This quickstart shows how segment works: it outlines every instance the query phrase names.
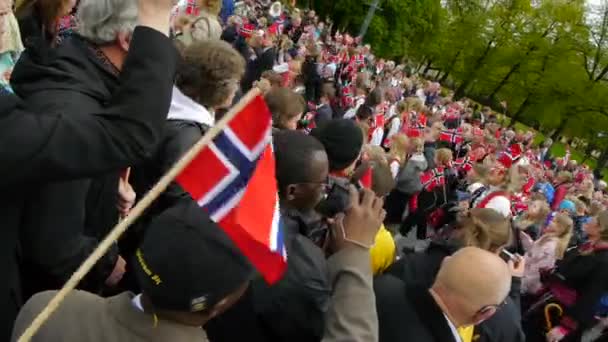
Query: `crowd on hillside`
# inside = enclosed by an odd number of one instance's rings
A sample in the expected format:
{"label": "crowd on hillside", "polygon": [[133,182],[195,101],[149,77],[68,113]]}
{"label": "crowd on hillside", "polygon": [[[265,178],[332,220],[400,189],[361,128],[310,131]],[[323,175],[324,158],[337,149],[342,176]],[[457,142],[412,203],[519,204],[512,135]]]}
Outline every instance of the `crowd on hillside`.
{"label": "crowd on hillside", "polygon": [[550,152],[553,142],[548,139],[536,146],[534,134],[501,127],[496,113],[417,75],[406,65],[373,56],[373,48],[321,18],[314,12],[267,0],[226,1],[216,14],[208,1],[140,0],[16,0],[0,0],[0,142],[0,186],[7,195],[0,202],[4,228],[1,242],[7,262],[2,310],[2,340],[16,341],[101,240],[196,142],[251,89],[261,92],[273,119],[272,137],[287,267],[280,281],[268,285],[237,246],[186,191],[174,182],[109,250],[34,336],[33,341],[285,341],[436,342],[608,341],[608,190],[605,181],[568,155],[556,159]]}

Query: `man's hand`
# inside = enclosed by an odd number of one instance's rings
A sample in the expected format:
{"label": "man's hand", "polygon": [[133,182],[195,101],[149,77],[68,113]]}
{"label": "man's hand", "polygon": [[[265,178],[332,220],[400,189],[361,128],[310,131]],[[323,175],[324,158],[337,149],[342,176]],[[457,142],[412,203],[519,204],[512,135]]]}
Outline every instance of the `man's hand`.
{"label": "man's hand", "polygon": [[175,0],[138,0],[138,17],[139,25],[148,27],[156,30],[168,36],[170,31],[170,18],[172,10],[176,2]]}
{"label": "man's hand", "polygon": [[127,180],[121,178],[119,179],[118,198],[117,208],[122,218],[123,217],[127,216],[129,212],[132,208],[135,203],[136,199],[136,194],[132,187]]}
{"label": "man's hand", "polygon": [[525,266],[525,259],[517,254],[517,260],[509,260],[508,263],[509,268],[511,271],[512,276],[518,278],[522,278],[524,274]]}
{"label": "man's hand", "polygon": [[374,243],[376,235],[383,221],[386,214],[383,208],[383,200],[375,195],[371,190],[365,189],[360,194],[353,185],[351,186],[350,193],[350,207],[345,214],[339,214],[335,219],[331,227],[333,235],[333,251],[336,252],[341,250],[350,246],[357,246],[365,248],[371,248]]}
{"label": "man's hand", "polygon": [[120,256],[119,255],[112,273],[108,277],[105,282],[106,286],[112,287],[116,286],[120,281],[124,275],[126,271],[126,261]]}

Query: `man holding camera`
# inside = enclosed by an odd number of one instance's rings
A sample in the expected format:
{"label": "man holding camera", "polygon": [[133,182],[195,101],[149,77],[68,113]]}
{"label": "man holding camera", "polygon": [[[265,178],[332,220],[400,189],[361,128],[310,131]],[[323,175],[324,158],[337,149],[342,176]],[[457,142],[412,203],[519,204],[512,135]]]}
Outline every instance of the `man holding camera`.
{"label": "man holding camera", "polygon": [[[328,185],[329,165],[328,156],[323,145],[317,139],[296,131],[279,131],[274,136],[277,176],[288,261],[288,269],[282,280],[269,288],[261,278],[253,280],[250,289],[243,300],[232,310],[210,323],[207,328],[211,340],[219,342],[246,339],[250,341],[306,341],[317,340],[332,341],[346,337],[362,341],[377,341],[377,325],[372,288],[372,276],[368,250],[383,219],[382,201],[367,189],[359,193],[352,187],[348,188],[348,202],[344,212],[330,218],[324,218],[315,210],[325,198]],[[357,315],[356,319],[348,320],[351,314]],[[230,329],[238,322],[240,329]],[[343,323],[356,320],[357,324]],[[354,295],[358,301],[351,301]]]}

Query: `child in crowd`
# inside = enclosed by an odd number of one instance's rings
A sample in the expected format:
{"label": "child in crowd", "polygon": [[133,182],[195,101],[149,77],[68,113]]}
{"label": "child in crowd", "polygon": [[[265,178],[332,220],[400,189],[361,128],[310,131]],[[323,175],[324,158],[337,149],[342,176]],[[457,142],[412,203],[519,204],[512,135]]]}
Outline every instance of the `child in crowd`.
{"label": "child in crowd", "polygon": [[514,220],[514,225],[523,232],[524,232],[534,240],[537,240],[541,234],[548,216],[550,213],[550,209],[548,203],[542,200],[533,200],[526,211],[519,217]]}
{"label": "child in crowd", "polygon": [[554,267],[557,260],[559,260],[563,257],[572,236],[573,222],[569,216],[563,213],[557,213],[551,221],[544,231],[542,236],[535,242],[526,232],[520,232],[520,236],[525,252],[526,266],[522,283],[522,293],[536,294],[542,289],[541,276],[541,271],[550,269]]}
{"label": "child in crowd", "polygon": [[408,137],[404,134],[397,134],[392,138],[388,155],[389,165],[392,175],[396,179],[400,169],[404,166],[407,160],[409,145],[409,141]]}

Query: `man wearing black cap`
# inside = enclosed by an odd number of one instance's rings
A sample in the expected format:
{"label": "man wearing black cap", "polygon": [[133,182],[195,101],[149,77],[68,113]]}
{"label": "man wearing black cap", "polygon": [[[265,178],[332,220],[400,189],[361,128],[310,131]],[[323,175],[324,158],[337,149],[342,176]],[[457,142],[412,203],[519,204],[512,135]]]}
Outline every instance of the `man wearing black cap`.
{"label": "man wearing black cap", "polygon": [[319,140],[325,148],[329,159],[329,171],[332,176],[340,178],[350,178],[359,159],[364,141],[362,132],[353,120],[343,119],[339,119],[330,121],[320,128],[313,130],[311,134]]}
{"label": "man wearing black cap", "polygon": [[[321,217],[313,211],[324,195],[328,177],[328,158],[322,144],[314,138],[301,132],[285,130],[274,133],[273,145],[275,149],[276,169],[282,220],[284,228],[285,243],[288,256],[288,269],[283,279],[272,287],[268,287],[261,278],[254,280],[250,290],[241,302],[223,316],[211,322],[209,328],[210,339],[215,342],[227,342],[245,340],[249,342],[261,341],[319,341],[323,335],[324,319],[331,293],[331,285],[327,276],[328,270],[324,251],[320,248],[325,242],[328,233],[327,224],[322,224]],[[240,329],[229,329],[238,322]]]}
{"label": "man wearing black cap", "polygon": [[[202,328],[211,319],[219,315],[235,303],[246,290],[252,274],[252,267],[233,243],[196,203],[184,200],[154,219],[147,228],[144,240],[132,263],[143,294],[136,295],[126,292],[114,297],[105,299],[83,291],[74,291],[67,296],[64,302],[43,326],[32,340],[49,342],[70,341],[92,342],[101,341],[169,341],[174,342],[208,341],[205,332]],[[16,322],[12,340],[15,341],[57,292],[49,291],[33,296],[23,308]]]}
{"label": "man wearing black cap", "polygon": [[[371,283],[371,267],[368,250],[361,245],[370,247],[382,219],[379,215],[382,210],[374,209],[372,203],[379,203],[377,198],[369,191],[363,194],[365,206],[359,200],[359,194],[353,190],[351,207],[345,215],[340,213],[334,226],[324,224],[314,209],[322,198],[327,185],[328,171],[328,160],[322,144],[312,137],[296,131],[279,131],[274,137],[277,177],[286,248],[288,256],[288,268],[282,280],[269,288],[260,278],[254,280],[249,291],[240,302],[219,318],[209,323],[208,330],[212,342],[246,341],[250,342],[275,341],[297,342],[318,341],[377,341],[377,327]],[[358,245],[344,240],[347,235],[350,241],[368,241]],[[367,217],[357,217],[362,213],[366,213]],[[326,253],[333,255],[326,260]],[[332,235],[332,227],[337,232]]]}

